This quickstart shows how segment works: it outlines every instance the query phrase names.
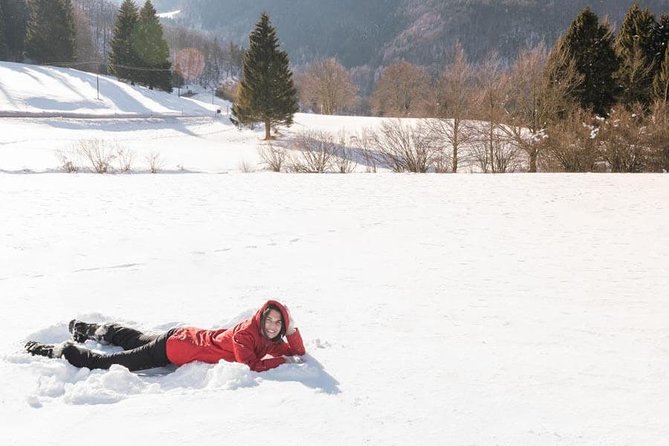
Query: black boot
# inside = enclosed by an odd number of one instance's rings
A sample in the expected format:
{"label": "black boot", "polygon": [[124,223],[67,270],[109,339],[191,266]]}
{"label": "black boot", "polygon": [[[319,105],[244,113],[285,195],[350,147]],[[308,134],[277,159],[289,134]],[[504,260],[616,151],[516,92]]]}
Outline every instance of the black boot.
{"label": "black boot", "polygon": [[54,345],[48,344],[42,344],[35,341],[30,341],[25,344],[26,351],[32,355],[44,356],[50,358],[54,358]]}
{"label": "black boot", "polygon": [[100,328],[99,324],[92,323],[88,323],[74,319],[69,322],[68,327],[69,332],[72,334],[72,337],[75,342],[82,343],[87,340],[91,340],[100,341],[100,337],[96,335],[96,331]]}

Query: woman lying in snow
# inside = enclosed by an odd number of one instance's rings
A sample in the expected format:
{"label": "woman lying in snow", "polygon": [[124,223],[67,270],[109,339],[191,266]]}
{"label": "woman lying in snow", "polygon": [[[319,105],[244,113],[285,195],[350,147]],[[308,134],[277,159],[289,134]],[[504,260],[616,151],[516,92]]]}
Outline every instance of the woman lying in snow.
{"label": "woman lying in snow", "polygon": [[[125,351],[109,354],[100,354],[79,346],[70,341],[55,345],[43,344],[33,341],[28,342],[25,347],[30,354],[54,358],[65,357],[73,366],[94,369],[108,369],[114,364],[119,364],[133,371],[166,366],[170,364],[181,365],[194,361],[217,363],[220,359],[247,364],[253,370],[259,372],[274,368],[284,363],[303,362],[299,356],[306,354],[301,336],[286,306],[274,300],[269,300],[250,318],[228,329],[209,330],[191,327],[178,327],[160,335],[146,335],[134,329],[111,323],[102,325],[71,320],[68,327],[75,342],[84,342],[89,339],[122,347]],[[271,358],[263,359],[268,354]],[[285,334],[287,342],[282,339]]]}

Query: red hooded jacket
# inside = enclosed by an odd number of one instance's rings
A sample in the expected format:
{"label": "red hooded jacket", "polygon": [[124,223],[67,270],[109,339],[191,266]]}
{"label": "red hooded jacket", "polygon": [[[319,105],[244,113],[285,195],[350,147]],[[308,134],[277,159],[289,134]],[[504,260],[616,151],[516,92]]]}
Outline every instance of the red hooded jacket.
{"label": "red hooded jacket", "polygon": [[[274,368],[284,363],[283,355],[305,355],[305,350],[301,336],[297,328],[292,335],[286,336],[288,343],[284,342],[281,338],[274,340],[267,339],[262,333],[261,326],[262,315],[269,305],[273,305],[280,310],[284,322],[283,327],[287,328],[290,324],[289,313],[281,303],[269,299],[251,318],[239,323],[232,328],[209,330],[192,327],[178,327],[167,340],[166,347],[166,354],[171,363],[181,365],[194,361],[200,361],[208,363],[216,363],[221,359],[231,362],[238,362],[246,364],[253,370],[259,372]],[[262,359],[267,355],[273,356],[272,358]]]}

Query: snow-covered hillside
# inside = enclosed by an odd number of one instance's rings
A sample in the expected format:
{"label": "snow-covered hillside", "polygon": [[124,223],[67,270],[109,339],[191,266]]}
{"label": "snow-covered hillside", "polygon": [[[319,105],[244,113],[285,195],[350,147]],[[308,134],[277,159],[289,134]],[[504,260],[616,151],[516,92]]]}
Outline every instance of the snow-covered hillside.
{"label": "snow-covered hillside", "polygon": [[179,116],[212,116],[216,111],[217,106],[141,87],[135,87],[110,77],[64,68],[0,62],[0,116],[36,116],[83,117],[156,117]]}
{"label": "snow-covered hillside", "polygon": [[[160,153],[161,171],[220,172],[264,169],[257,148],[264,136],[260,126],[254,130],[238,130],[229,121],[230,104],[203,91],[190,98],[128,85],[110,77],[99,76],[100,100],[97,99],[97,75],[70,69],[0,62],[0,114],[3,130],[0,134],[0,172],[50,172],[63,170],[60,153],[71,153],[85,140],[101,140],[111,147],[121,147],[135,155],[134,171],[147,171],[145,158],[155,152]],[[383,121],[379,118],[345,117],[326,117],[297,113],[293,127],[283,131],[288,134],[305,130],[322,130],[337,135],[343,131],[353,135],[365,128],[374,128]]]}
{"label": "snow-covered hillside", "polygon": [[[664,446],[669,415],[669,231],[669,175],[588,174],[444,175],[373,174],[325,175],[241,173],[238,162],[254,158],[262,132],[236,130],[225,117],[204,116],[88,119],[45,117],[0,118],[0,288],[3,322],[0,339],[0,445],[128,444],[257,445],[272,442],[294,445],[475,445]],[[64,361],[30,356],[22,351],[27,339],[57,343],[68,338],[67,322],[74,317],[92,321],[119,321],[144,330],[162,331],[181,324],[222,328],[246,317],[270,297],[289,303],[307,347],[306,361],[257,374],[239,363],[193,364],[138,373],[117,366],[108,371],[76,369]],[[142,154],[160,150],[168,164],[163,175],[68,174],[59,172],[56,151],[90,138],[117,142]],[[298,115],[295,128],[353,132],[380,123],[379,119]],[[39,105],[21,95],[0,77],[2,97]],[[66,94],[66,82],[55,89],[66,105],[82,92],[74,87]],[[174,175],[177,164],[194,173]],[[67,108],[54,98],[49,110]],[[111,111],[120,97],[108,96]],[[89,348],[112,350],[88,341]]]}

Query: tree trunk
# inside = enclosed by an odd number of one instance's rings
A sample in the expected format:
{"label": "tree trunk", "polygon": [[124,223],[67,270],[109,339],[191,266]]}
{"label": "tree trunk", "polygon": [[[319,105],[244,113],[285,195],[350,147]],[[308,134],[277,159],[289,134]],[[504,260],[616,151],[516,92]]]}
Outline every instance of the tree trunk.
{"label": "tree trunk", "polygon": [[269,119],[266,119],[265,122],[265,140],[270,140],[271,138],[271,123]]}
{"label": "tree trunk", "polygon": [[529,156],[529,161],[530,163],[529,168],[529,172],[536,173],[537,171],[537,149],[533,147],[530,151]]}
{"label": "tree trunk", "polygon": [[453,146],[452,167],[452,173],[456,173],[458,166],[458,159],[459,137],[460,127],[458,118],[454,118],[452,146]]}

